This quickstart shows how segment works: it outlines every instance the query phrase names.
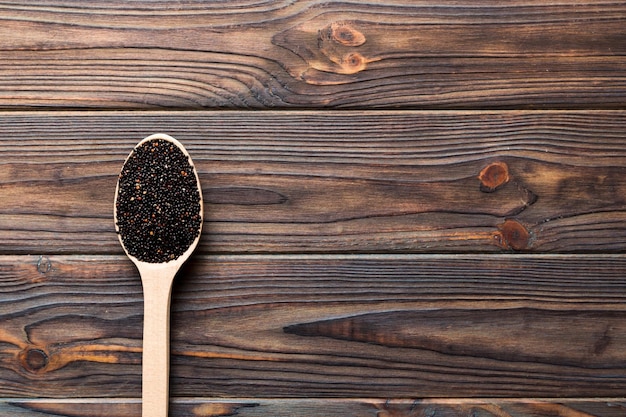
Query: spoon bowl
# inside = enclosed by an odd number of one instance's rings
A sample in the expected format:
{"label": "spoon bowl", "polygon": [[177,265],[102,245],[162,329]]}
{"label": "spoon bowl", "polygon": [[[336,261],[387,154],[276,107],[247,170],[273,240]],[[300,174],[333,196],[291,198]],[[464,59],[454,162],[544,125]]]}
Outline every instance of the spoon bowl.
{"label": "spoon bowl", "polygon": [[154,134],[140,141],[126,159],[116,187],[114,210],[115,227],[121,244],[126,254],[136,266],[140,274],[144,293],[144,319],[142,365],[142,417],[167,417],[169,400],[169,341],[171,289],[176,274],[195,249],[200,239],[203,217],[203,202],[199,179],[191,158],[181,143],[166,134]]}

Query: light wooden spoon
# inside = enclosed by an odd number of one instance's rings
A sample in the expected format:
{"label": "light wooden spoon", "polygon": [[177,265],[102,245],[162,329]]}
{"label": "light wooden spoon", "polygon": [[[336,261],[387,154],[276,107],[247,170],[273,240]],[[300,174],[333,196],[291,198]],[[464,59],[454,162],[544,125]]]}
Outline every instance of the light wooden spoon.
{"label": "light wooden spoon", "polygon": [[162,139],[178,147],[188,158],[194,175],[199,197],[200,208],[199,213],[191,213],[199,216],[198,234],[196,238],[180,256],[173,260],[160,263],[145,262],[130,254],[118,227],[118,211],[117,207],[120,187],[119,179],[116,189],[114,209],[115,224],[121,244],[129,258],[134,262],[141,276],[144,295],[144,318],[143,341],[142,374],[142,417],[167,417],[169,400],[169,350],[170,306],[171,290],[174,278],[178,270],[189,257],[199,242],[203,217],[203,205],[201,189],[197,173],[189,155],[180,142],[170,136],[162,134],[154,134],[140,141],[124,163],[124,167],[135,150],[145,143],[157,139]]}

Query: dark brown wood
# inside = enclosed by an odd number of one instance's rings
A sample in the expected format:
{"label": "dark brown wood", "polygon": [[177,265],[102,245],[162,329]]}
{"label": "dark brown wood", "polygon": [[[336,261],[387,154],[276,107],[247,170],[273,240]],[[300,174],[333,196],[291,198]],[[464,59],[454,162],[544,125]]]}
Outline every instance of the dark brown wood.
{"label": "dark brown wood", "polygon": [[323,112],[217,112],[5,113],[0,116],[0,201],[0,253],[56,253],[115,254],[122,253],[113,229],[112,210],[116,178],[127,154],[140,139],[159,130],[174,135],[186,145],[198,167],[206,203],[205,232],[199,252],[423,252],[530,251],[539,252],[622,251],[626,249],[626,111],[574,112],[345,112],[337,115]]}
{"label": "dark brown wood", "polygon": [[[239,416],[244,417],[326,417],[330,415],[348,417],[419,417],[423,416],[442,417],[583,417],[622,417],[626,411],[626,402],[625,398],[571,400],[557,399],[495,399],[463,400],[453,399],[413,400],[349,399],[340,400],[318,399],[245,399],[241,400],[203,399],[173,399],[170,410],[170,416],[205,417]],[[15,417],[31,417],[35,411],[37,416],[88,417],[128,417],[140,415],[140,403],[134,399],[109,400],[105,399],[55,400],[6,399],[0,402],[0,414]]]}
{"label": "dark brown wood", "polygon": [[199,2],[44,0],[0,3],[0,177],[0,416],[139,417],[142,291],[137,273],[121,250],[112,225],[113,191],[122,161],[139,139],[161,130],[185,142],[200,170],[206,204],[204,235],[198,253],[181,273],[173,295],[172,416],[521,417],[624,417],[626,405],[626,3],[604,0],[419,1],[329,2],[324,0]]}
{"label": "dark brown wood", "polygon": [[233,6],[191,2],[115,1],[74,2],[59,0],[26,5],[4,4],[0,32],[0,107],[199,108],[387,107],[436,108],[624,108],[626,91],[626,4],[602,0],[568,1],[551,4],[535,0],[456,2],[453,6],[432,1],[389,0],[370,3],[311,0],[292,2],[236,2]]}
{"label": "dark brown wood", "polygon": [[[330,255],[193,257],[178,277],[173,293],[171,390],[174,397],[289,398],[333,397],[423,398],[432,397],[615,397],[626,390],[626,261],[625,255]],[[141,352],[142,296],[140,281],[132,263],[122,256],[1,256],[0,269],[0,397],[139,397]]]}

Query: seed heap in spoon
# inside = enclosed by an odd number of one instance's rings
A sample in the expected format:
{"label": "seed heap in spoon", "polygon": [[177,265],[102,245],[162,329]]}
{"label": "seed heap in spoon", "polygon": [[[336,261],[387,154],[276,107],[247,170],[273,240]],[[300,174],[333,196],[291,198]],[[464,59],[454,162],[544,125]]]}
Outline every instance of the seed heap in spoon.
{"label": "seed heap in spoon", "polygon": [[135,148],[127,160],[120,174],[118,185],[118,195],[116,207],[118,232],[128,253],[143,262],[154,263],[168,262],[176,259],[184,253],[198,236],[201,227],[200,208],[200,197],[193,168],[187,155],[171,142],[161,139],[153,139],[142,144]]}

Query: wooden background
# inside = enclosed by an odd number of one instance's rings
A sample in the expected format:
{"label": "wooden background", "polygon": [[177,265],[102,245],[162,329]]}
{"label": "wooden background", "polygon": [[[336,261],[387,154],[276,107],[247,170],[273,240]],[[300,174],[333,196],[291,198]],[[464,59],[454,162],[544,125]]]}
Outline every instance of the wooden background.
{"label": "wooden background", "polygon": [[197,165],[205,199],[205,229],[198,250],[179,275],[173,294],[172,317],[171,416],[520,417],[624,417],[626,408],[626,3],[605,0],[417,1],[328,2],[321,0],[289,1],[117,1],[40,0],[0,3],[0,416],[130,417],[140,415],[142,291],[138,274],[119,246],[112,219],[114,188],[124,158],[140,139],[155,132],[168,133],[184,143]]}

